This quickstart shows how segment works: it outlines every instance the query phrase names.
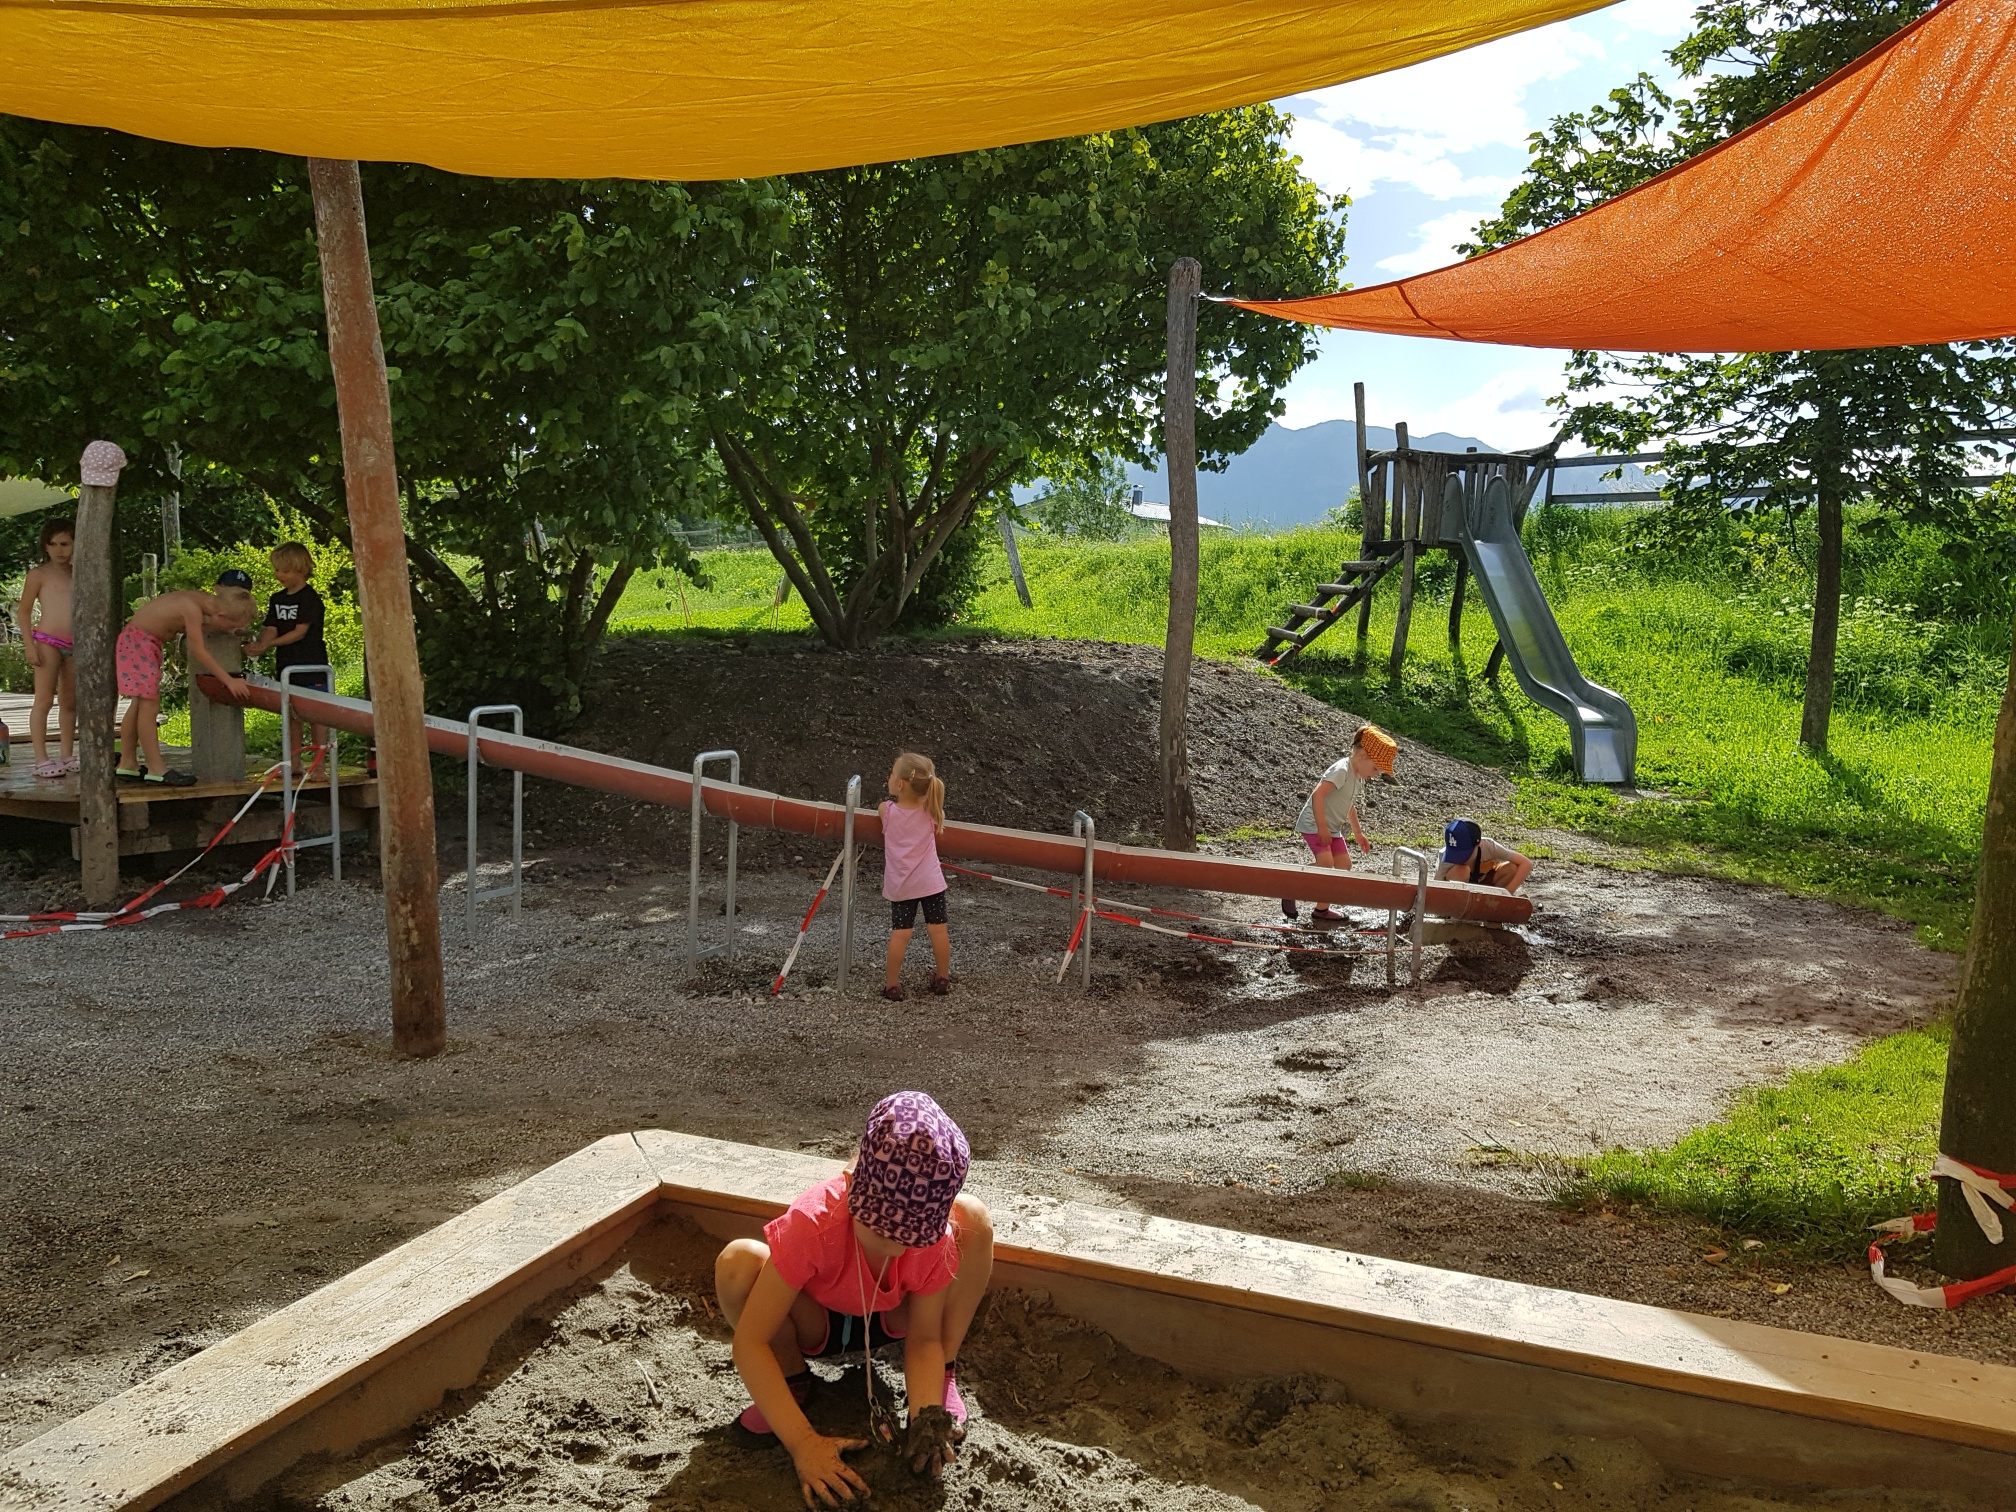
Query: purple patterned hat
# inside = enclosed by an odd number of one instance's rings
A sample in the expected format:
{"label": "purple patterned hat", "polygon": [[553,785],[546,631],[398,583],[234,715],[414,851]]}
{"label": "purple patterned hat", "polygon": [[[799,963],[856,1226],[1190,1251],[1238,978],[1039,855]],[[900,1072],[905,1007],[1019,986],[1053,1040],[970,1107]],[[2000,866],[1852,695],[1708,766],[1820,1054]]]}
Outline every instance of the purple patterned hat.
{"label": "purple patterned hat", "polygon": [[944,1234],[953,1204],[964,1183],[971,1162],[967,1140],[960,1129],[928,1094],[903,1090],[880,1101],[868,1116],[849,1190],[851,1216],[881,1236],[913,1248],[933,1244]]}

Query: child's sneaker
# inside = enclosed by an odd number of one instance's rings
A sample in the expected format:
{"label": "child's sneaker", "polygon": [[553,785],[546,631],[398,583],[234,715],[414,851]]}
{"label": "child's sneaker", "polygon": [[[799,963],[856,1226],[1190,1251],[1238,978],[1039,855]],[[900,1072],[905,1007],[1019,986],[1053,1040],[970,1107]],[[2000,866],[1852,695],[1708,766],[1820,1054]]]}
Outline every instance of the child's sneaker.
{"label": "child's sneaker", "polygon": [[958,1389],[956,1378],[956,1361],[947,1363],[945,1378],[945,1388],[942,1405],[957,1423],[964,1425],[968,1417],[968,1410]]}
{"label": "child's sneaker", "polygon": [[[736,1419],[737,1426],[749,1433],[758,1436],[773,1436],[774,1432],[761,1410],[752,1402]],[[786,1378],[786,1384],[790,1388],[794,1401],[802,1407],[809,1398],[814,1382],[812,1372],[808,1369]]]}
{"label": "child's sneaker", "polygon": [[946,995],[950,993],[952,984],[950,975],[934,975],[930,980],[930,990],[933,995]]}
{"label": "child's sneaker", "polygon": [[1311,922],[1321,924],[1336,924],[1349,922],[1349,915],[1325,906],[1320,906],[1312,911]]}
{"label": "child's sneaker", "polygon": [[905,994],[900,985],[890,984],[884,986],[881,990],[881,995],[884,999],[894,1002],[900,1002],[905,1001]]}
{"label": "child's sneaker", "polygon": [[1284,919],[1291,922],[1297,921],[1299,917],[1298,906],[1296,900],[1283,898],[1281,902],[1281,908]]}

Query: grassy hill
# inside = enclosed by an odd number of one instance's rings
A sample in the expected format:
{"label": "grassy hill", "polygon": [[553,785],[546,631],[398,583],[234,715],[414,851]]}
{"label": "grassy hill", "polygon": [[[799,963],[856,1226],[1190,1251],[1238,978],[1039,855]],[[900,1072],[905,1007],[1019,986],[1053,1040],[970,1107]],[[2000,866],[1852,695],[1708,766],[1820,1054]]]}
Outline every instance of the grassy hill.
{"label": "grassy hill", "polygon": [[[1911,607],[1953,598],[1949,569],[1929,538],[1882,547],[1872,538],[1851,551],[1832,750],[1816,758],[1796,745],[1809,610],[1797,543],[1751,539],[1739,549],[1674,562],[1638,550],[1630,511],[1560,511],[1536,524],[1529,543],[1570,645],[1588,674],[1631,698],[1640,722],[1639,779],[1646,797],[1623,797],[1573,781],[1565,725],[1524,698],[1508,674],[1493,684],[1480,677],[1494,634],[1473,595],[1460,648],[1446,642],[1448,558],[1427,557],[1406,666],[1396,686],[1384,676],[1395,594],[1378,599],[1367,666],[1358,665],[1349,628],[1335,630],[1283,676],[1316,697],[1513,776],[1520,819],[1642,849],[1651,864],[1762,881],[1879,908],[1918,924],[1926,943],[1957,950],[1968,925],[1994,718],[2007,656],[2007,605],[1959,605],[1940,614]],[[983,565],[983,588],[957,632],[1160,643],[1166,622],[1167,544],[1160,537],[1112,544],[1025,540],[1022,553],[1036,608],[1017,602],[998,545]],[[1215,535],[1204,542],[1197,644],[1202,655],[1246,659],[1268,621],[1356,550],[1348,532],[1313,528],[1276,535]],[[711,589],[642,580],[625,596],[614,629],[805,629],[802,606],[770,607],[779,572],[765,552],[710,553]]]}

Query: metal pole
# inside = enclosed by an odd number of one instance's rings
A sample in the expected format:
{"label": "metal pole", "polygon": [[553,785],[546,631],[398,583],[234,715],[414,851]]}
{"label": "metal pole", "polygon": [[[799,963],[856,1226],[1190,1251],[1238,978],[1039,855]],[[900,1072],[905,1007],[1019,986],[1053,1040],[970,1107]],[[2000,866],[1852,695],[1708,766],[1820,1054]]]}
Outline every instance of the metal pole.
{"label": "metal pole", "polygon": [[[712,761],[727,760],[730,764],[730,780],[739,784],[739,753],[732,750],[713,750],[698,754],[692,765],[690,824],[688,936],[688,973],[697,970],[702,954],[699,937],[700,880],[704,805],[705,767]],[[731,816],[729,826],[727,904],[730,932],[726,953],[729,959],[733,957],[734,894],[738,827]]]}
{"label": "metal pole", "polygon": [[[1416,864],[1418,876],[1415,900],[1409,934],[1411,945],[1411,985],[1418,988],[1420,982],[1424,918],[1429,876],[1429,857],[1427,853],[1413,848],[1396,847],[1392,860],[1391,875],[1398,879],[1403,858],[1411,860]],[[1388,986],[1395,986],[1395,951],[1397,940],[1397,910],[1389,905],[1386,935],[1386,965]]]}
{"label": "metal pole", "polygon": [[478,879],[478,835],[479,813],[478,774],[479,761],[477,711],[472,709],[467,719],[465,841],[465,930],[473,935],[476,918]]}
{"label": "metal pole", "polygon": [[840,913],[840,953],[836,984],[842,991],[847,987],[853,952],[853,909],[856,877],[855,818],[862,790],[862,778],[857,775],[849,779],[845,793],[843,828],[843,874]]}
{"label": "metal pole", "polygon": [[[280,680],[280,724],[283,814],[283,834],[292,834],[288,826],[296,815],[297,799],[293,778],[293,741],[289,738],[294,668],[282,669]],[[295,897],[296,887],[294,847],[290,844],[283,853],[287,897]]]}
{"label": "metal pole", "polygon": [[478,903],[509,893],[513,920],[522,914],[522,812],[523,770],[513,769],[513,831],[510,882],[498,888],[483,889],[478,886],[478,868],[480,725],[486,715],[510,714],[514,734],[523,735],[523,708],[515,704],[479,705],[470,711],[467,720],[467,785],[465,923],[473,931]]}
{"label": "metal pole", "polygon": [[1082,836],[1085,846],[1082,881],[1081,905],[1083,909],[1083,926],[1080,943],[1081,987],[1089,988],[1091,982],[1093,925],[1096,900],[1094,881],[1094,868],[1096,845],[1096,825],[1092,817],[1082,810],[1073,813],[1073,837]]}

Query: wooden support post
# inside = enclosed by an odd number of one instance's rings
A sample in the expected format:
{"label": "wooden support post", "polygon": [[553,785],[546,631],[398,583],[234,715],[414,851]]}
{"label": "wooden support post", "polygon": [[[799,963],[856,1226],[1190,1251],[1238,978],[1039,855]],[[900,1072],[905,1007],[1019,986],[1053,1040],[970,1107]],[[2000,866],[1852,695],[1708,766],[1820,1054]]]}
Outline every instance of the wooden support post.
{"label": "wooden support post", "polygon": [[1449,620],[1449,639],[1453,646],[1461,643],[1461,626],[1468,572],[1468,558],[1463,548],[1459,545],[1452,548],[1456,561]]}
{"label": "wooden support post", "polygon": [[445,989],[440,948],[435,819],[420,672],[396,469],[388,384],[376,312],[358,165],[353,161],[308,159],[341,434],[348,511],[372,689],[383,810],[381,872],[386,907],[395,1050],[408,1055],[432,1055],[445,1045]]}
{"label": "wooden support post", "polygon": [[1170,594],[1162,685],[1159,752],[1163,802],[1162,845],[1168,849],[1190,850],[1195,848],[1196,818],[1187,762],[1186,720],[1198,593],[1199,559],[1195,413],[1198,302],[1201,292],[1201,264],[1188,257],[1177,259],[1170,272],[1167,305],[1167,376],[1165,390],[1165,453],[1171,559]]}
{"label": "wooden support post", "polygon": [[81,464],[81,487],[74,525],[73,581],[74,669],[76,682],[81,881],[87,907],[106,908],[119,905],[118,809],[114,775],[117,739],[114,722],[116,707],[115,643],[124,623],[124,604],[117,573],[115,503],[117,480],[127,460],[121,448],[108,441],[93,441],[84,451]]}
{"label": "wooden support post", "polygon": [[[1395,465],[1396,482],[1394,507],[1395,535],[1402,543],[1401,578],[1394,636],[1388,669],[1389,679],[1396,682],[1400,679],[1410,625],[1416,575],[1415,566],[1421,517],[1421,471],[1403,456]],[[1397,426],[1400,448],[1407,448],[1406,426]]]}
{"label": "wooden support post", "polygon": [[[190,705],[191,725],[192,775],[199,781],[237,781],[246,775],[243,707],[215,702],[205,695],[192,676]],[[242,635],[211,632],[205,635],[206,650],[227,670],[235,674],[243,672]]]}
{"label": "wooden support post", "polygon": [[1023,572],[1012,519],[1004,507],[999,516],[999,526],[1013,583],[1019,600],[1024,608],[1033,608],[1033,603]]}
{"label": "wooden support post", "polygon": [[[1366,407],[1365,384],[1355,381],[1353,387],[1362,534],[1360,560],[1373,560],[1380,531],[1379,522],[1383,515],[1383,493],[1369,459],[1369,447],[1366,436]],[[1372,609],[1373,586],[1368,583],[1362,594],[1358,609],[1357,633],[1360,655],[1368,635]]]}

